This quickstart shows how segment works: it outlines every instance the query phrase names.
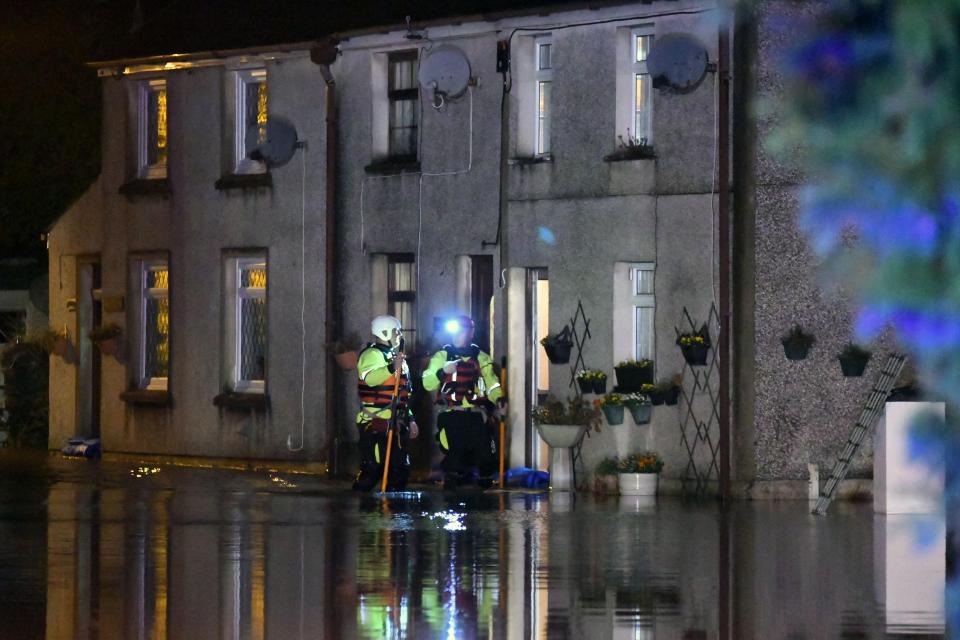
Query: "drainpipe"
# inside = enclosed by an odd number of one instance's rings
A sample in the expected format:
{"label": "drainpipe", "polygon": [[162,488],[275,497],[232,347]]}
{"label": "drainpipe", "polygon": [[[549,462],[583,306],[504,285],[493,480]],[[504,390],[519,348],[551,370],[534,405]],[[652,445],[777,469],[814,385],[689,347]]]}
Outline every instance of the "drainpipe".
{"label": "drainpipe", "polygon": [[720,307],[719,358],[721,364],[719,373],[720,491],[721,498],[725,501],[731,497],[730,458],[731,432],[730,379],[731,364],[730,355],[730,324],[731,316],[729,216],[730,212],[729,121],[730,46],[728,17],[730,10],[726,7],[721,7],[722,13],[719,27],[718,86],[718,145],[719,165],[718,170],[719,192],[719,285]]}
{"label": "drainpipe", "polygon": [[[334,78],[330,68],[339,52],[337,48],[338,41],[333,38],[328,38],[311,48],[311,60],[318,66],[325,85],[326,100],[325,109],[325,219],[324,312],[325,339],[329,344],[337,334],[338,326],[335,309],[336,263],[335,247],[336,227],[335,202],[336,191],[336,158],[338,127],[335,86]],[[324,420],[326,427],[326,446],[328,454],[328,473],[335,477],[339,471],[339,454],[340,432],[336,414],[335,381],[339,373],[332,354],[328,349],[324,363]]]}

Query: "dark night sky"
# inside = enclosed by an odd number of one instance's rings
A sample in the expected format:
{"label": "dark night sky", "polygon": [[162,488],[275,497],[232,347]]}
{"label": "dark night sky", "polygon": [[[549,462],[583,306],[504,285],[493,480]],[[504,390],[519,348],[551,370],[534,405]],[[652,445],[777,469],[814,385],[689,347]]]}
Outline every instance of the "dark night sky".
{"label": "dark night sky", "polygon": [[372,26],[399,24],[410,14],[413,21],[527,9],[548,4],[562,4],[564,0],[452,0],[427,2],[411,0],[382,1],[358,0],[147,0],[0,0],[0,132],[0,257],[30,255],[45,256],[41,233],[88,187],[99,171],[100,93],[95,72],[83,64],[88,61],[157,54],[231,48],[308,41],[333,32]]}

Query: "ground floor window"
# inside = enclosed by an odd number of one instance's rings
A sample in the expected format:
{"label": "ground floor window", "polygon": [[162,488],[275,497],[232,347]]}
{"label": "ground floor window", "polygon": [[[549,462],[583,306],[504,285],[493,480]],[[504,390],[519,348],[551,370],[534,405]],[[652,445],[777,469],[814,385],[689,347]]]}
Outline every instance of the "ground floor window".
{"label": "ground floor window", "polygon": [[616,262],[614,269],[614,363],[629,359],[641,360],[646,359],[656,361],[656,337],[655,264],[651,262]]}
{"label": "ground floor window", "polygon": [[417,337],[416,286],[415,254],[387,254],[387,313],[394,316],[400,320],[408,350],[415,344]]}
{"label": "ground floor window", "polygon": [[226,337],[225,368],[228,387],[235,391],[264,393],[266,376],[267,328],[267,258],[264,252],[250,254],[228,255],[225,259],[225,333]]}
{"label": "ground floor window", "polygon": [[134,260],[136,315],[134,341],[135,341],[136,381],[138,387],[151,390],[167,390],[170,366],[170,348],[169,263],[167,257],[154,257]]}

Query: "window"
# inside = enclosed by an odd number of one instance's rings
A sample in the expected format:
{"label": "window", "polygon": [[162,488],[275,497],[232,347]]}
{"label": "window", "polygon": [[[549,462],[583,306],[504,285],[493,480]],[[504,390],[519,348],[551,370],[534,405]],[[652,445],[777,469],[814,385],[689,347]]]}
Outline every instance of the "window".
{"label": "window", "polygon": [[418,151],[418,127],[419,91],[417,51],[392,52],[388,56],[388,100],[389,104],[388,125],[388,155],[391,160],[404,161],[416,161]]}
{"label": "window", "polygon": [[416,341],[416,278],[415,259],[413,254],[392,254],[387,256],[387,313],[399,319],[406,339],[407,347],[413,346]]}
{"label": "window", "polygon": [[[264,141],[266,133],[265,125],[268,119],[268,92],[266,69],[236,70],[235,95],[235,164],[234,173],[257,173],[265,171],[265,166],[262,162],[251,159],[249,156],[255,145]],[[257,127],[257,140],[247,140],[247,133],[252,127]]]}
{"label": "window", "polygon": [[140,82],[138,96],[138,174],[139,178],[158,179],[167,178],[168,144],[168,118],[166,80],[162,79],[151,79]]}
{"label": "window", "polygon": [[225,263],[225,332],[226,338],[225,361],[226,381],[232,391],[261,393],[265,391],[267,340],[267,262],[265,254],[227,256]]}
{"label": "window", "polygon": [[534,39],[535,57],[535,141],[535,155],[540,156],[548,155],[551,150],[550,138],[551,110],[552,56],[552,42],[550,36],[541,36]]}
{"label": "window", "polygon": [[631,70],[633,95],[631,115],[631,134],[635,141],[645,140],[647,144],[652,144],[653,137],[652,122],[652,89],[651,78],[647,69],[647,58],[652,44],[653,36],[643,31],[633,30],[631,34]]}
{"label": "window", "polygon": [[169,373],[169,346],[170,324],[169,301],[169,271],[167,259],[144,259],[138,261],[136,270],[138,293],[136,343],[137,341],[137,370],[136,381],[139,388],[154,390],[167,390]]}
{"label": "window", "polygon": [[23,310],[7,310],[5,311],[0,311],[0,344],[15,342],[16,338],[23,336],[26,330],[26,312]]}
{"label": "window", "polygon": [[654,263],[640,263],[632,267],[632,301],[634,317],[634,358],[639,359],[648,359],[655,360],[655,333],[654,329],[655,313],[654,284]]}

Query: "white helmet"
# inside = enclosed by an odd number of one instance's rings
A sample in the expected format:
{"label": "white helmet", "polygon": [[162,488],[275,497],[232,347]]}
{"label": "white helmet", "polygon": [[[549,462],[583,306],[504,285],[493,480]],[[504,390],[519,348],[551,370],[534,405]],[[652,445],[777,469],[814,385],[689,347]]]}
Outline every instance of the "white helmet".
{"label": "white helmet", "polygon": [[395,347],[399,346],[401,334],[401,321],[395,317],[388,315],[381,315],[374,318],[371,324],[371,332],[375,338],[391,345]]}

